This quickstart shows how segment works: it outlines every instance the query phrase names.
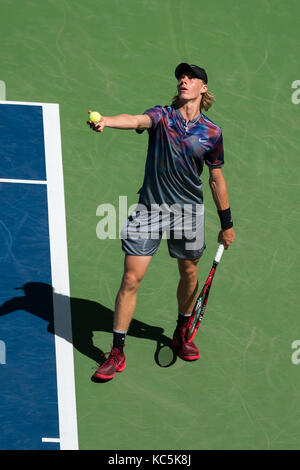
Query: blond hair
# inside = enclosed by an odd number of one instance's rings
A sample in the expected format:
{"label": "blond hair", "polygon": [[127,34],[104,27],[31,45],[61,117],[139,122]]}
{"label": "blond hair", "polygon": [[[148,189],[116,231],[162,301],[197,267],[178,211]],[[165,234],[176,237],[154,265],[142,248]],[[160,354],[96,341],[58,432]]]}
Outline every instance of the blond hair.
{"label": "blond hair", "polygon": [[[200,112],[201,112],[203,108],[206,112],[212,106],[215,101],[214,95],[207,91],[208,92],[203,93],[200,105]],[[180,103],[180,100],[178,95],[175,95],[172,100],[172,106],[177,107],[179,107]]]}

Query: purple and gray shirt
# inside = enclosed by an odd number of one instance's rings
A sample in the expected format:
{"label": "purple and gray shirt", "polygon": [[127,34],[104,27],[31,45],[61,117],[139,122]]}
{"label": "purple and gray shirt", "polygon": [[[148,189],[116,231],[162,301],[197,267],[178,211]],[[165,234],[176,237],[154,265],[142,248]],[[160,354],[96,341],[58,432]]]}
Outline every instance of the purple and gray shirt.
{"label": "purple and gray shirt", "polygon": [[[203,170],[204,162],[211,168],[221,168],[224,163],[223,141],[221,128],[216,125],[202,113],[193,120],[186,122],[179,110],[172,106],[156,106],[145,111],[151,120],[151,126],[148,130],[149,140],[143,185],[138,191],[140,195],[139,202],[149,207],[153,204],[203,204],[202,182],[199,178]],[[137,130],[139,134],[144,130]]]}

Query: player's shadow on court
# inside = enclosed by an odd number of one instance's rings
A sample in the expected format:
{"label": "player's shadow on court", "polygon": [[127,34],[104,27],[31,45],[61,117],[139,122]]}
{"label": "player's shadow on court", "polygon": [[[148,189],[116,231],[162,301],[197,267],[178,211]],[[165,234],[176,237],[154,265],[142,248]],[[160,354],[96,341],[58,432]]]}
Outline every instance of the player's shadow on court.
{"label": "player's shadow on court", "polygon": [[[75,298],[70,298],[54,292],[52,286],[45,283],[33,282],[29,282],[20,287],[14,288],[17,290],[23,290],[24,295],[15,297],[7,301],[0,306],[0,317],[6,314],[10,314],[15,311],[21,310],[37,316],[46,321],[48,332],[54,334],[54,307],[56,316],[55,327],[55,334],[72,343],[77,350],[99,364],[103,363],[105,359],[103,350],[94,344],[93,337],[95,332],[100,331],[112,333],[113,317],[113,311],[97,302],[85,299]],[[133,318],[127,335],[142,338],[146,338],[156,342],[156,347],[155,360],[158,365],[162,366],[159,360],[159,350],[164,347],[167,347],[174,352],[173,358],[168,365],[172,365],[176,360],[176,355],[172,345],[171,339],[163,334],[164,330],[160,327],[152,326]],[[69,326],[66,320],[66,313],[71,307],[72,327],[72,334],[71,336]]]}

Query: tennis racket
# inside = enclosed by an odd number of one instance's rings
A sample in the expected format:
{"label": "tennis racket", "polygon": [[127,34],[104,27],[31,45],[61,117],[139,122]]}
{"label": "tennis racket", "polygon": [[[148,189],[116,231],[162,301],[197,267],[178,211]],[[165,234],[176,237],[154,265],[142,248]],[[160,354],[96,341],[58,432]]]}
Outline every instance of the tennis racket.
{"label": "tennis racket", "polygon": [[214,259],[213,264],[207,279],[197,299],[192,312],[191,316],[189,320],[187,331],[187,341],[191,342],[195,336],[204,315],[207,303],[210,290],[215,273],[217,267],[220,261],[224,251],[224,245],[220,243]]}

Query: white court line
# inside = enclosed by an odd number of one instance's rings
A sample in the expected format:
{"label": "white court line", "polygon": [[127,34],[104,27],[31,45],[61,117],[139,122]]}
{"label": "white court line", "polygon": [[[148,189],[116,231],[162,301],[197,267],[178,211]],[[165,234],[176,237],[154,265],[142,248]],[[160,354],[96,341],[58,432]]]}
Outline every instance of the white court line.
{"label": "white court line", "polygon": [[0,182],[9,183],[15,183],[32,184],[47,184],[47,181],[43,180],[30,180],[14,179],[10,179],[0,178]]}
{"label": "white court line", "polygon": [[6,86],[5,81],[1,80],[0,81],[0,99],[5,101],[6,99]]}
{"label": "white court line", "polygon": [[0,100],[0,104],[6,104],[11,105],[11,104],[16,105],[20,105],[37,106],[43,106],[50,103],[31,102],[26,102],[12,101]]}
{"label": "white court line", "polygon": [[41,442],[60,443],[60,439],[58,438],[48,438],[44,437],[41,440],[43,441]]}
{"label": "white court line", "polygon": [[61,450],[78,450],[77,418],[76,405],[72,335],[69,278],[67,247],[64,188],[60,128],[59,104],[43,104],[43,114],[46,164],[49,224],[50,249],[52,277],[52,282],[54,289],[53,304],[54,314],[56,358],[57,376],[58,400],[60,445]]}

